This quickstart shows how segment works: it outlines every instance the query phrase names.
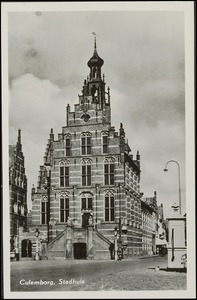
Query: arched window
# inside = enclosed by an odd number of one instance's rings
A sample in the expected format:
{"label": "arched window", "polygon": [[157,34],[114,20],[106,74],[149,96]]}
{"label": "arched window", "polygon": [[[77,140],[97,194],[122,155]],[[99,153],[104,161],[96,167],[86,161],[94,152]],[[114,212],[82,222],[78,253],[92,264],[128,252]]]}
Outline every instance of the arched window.
{"label": "arched window", "polygon": [[112,158],[106,158],[104,161],[104,181],[105,185],[114,185],[114,159]]}
{"label": "arched window", "polygon": [[68,133],[64,135],[65,143],[65,155],[67,156],[71,156],[71,144],[70,140],[71,138],[71,134]]}
{"label": "arched window", "polygon": [[65,159],[67,160],[60,161],[60,187],[68,187],[69,185],[69,162],[70,164],[69,160]]}
{"label": "arched window", "polygon": [[81,195],[81,205],[82,223],[82,227],[88,227],[86,226],[90,225],[90,218],[92,218],[93,212],[92,213],[93,207],[93,194],[89,192],[83,192]]}
{"label": "arched window", "polygon": [[91,184],[91,166],[92,160],[87,158],[88,159],[84,158],[86,159],[82,159],[82,186],[90,186]]}
{"label": "arched window", "polygon": [[48,198],[47,196],[43,196],[42,198],[41,205],[41,224],[47,224],[47,220],[48,206]]}
{"label": "arched window", "polygon": [[102,141],[103,153],[108,153],[108,131],[102,131]]}
{"label": "arched window", "polygon": [[67,222],[68,221],[69,213],[69,193],[67,192],[60,192],[60,222],[63,223]]}
{"label": "arched window", "polygon": [[81,138],[81,153],[82,155],[86,155],[91,154],[91,133],[87,132],[88,133],[82,133]]}
{"label": "arched window", "polygon": [[114,193],[112,192],[108,192],[106,193],[105,194],[105,221],[114,221],[115,210]]}

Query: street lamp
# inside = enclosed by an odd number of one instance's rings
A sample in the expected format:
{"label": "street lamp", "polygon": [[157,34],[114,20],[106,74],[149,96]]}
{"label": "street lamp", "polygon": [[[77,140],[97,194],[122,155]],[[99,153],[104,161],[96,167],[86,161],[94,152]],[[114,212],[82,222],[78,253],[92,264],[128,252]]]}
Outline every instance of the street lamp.
{"label": "street lamp", "polygon": [[115,252],[115,260],[117,260],[117,235],[118,233],[117,228],[116,226],[114,230],[115,242],[115,250],[114,248]]}
{"label": "street lamp", "polygon": [[36,255],[35,260],[39,260],[38,249],[38,238],[40,233],[38,229],[38,227],[35,232],[36,238]]}
{"label": "street lamp", "polygon": [[167,166],[168,163],[173,162],[177,164],[178,166],[178,172],[179,186],[179,211],[181,216],[181,194],[180,179],[180,166],[178,162],[174,160],[171,160],[167,162],[164,169],[164,172],[167,172],[168,171]]}

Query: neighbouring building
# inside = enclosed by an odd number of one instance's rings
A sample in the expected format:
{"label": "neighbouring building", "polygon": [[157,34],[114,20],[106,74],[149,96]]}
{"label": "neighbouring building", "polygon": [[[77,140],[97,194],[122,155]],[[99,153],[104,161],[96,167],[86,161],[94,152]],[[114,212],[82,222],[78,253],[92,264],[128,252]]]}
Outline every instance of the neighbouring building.
{"label": "neighbouring building", "polygon": [[144,255],[153,254],[153,240],[154,242],[153,236],[154,232],[153,227],[154,222],[153,213],[154,212],[152,207],[149,206],[146,202],[142,200],[141,203],[142,221],[142,252]]}
{"label": "neighbouring building", "polygon": [[25,174],[25,159],[22,151],[21,136],[21,131],[19,128],[18,132],[18,136],[17,141],[15,145],[9,145],[9,203],[10,225],[10,252],[16,247],[20,248],[19,237],[19,227],[23,229],[20,230],[26,230],[27,220],[27,178]]}
{"label": "neighbouring building", "polygon": [[156,241],[157,252],[162,252],[162,249],[167,247],[168,233],[168,221],[164,219],[163,204],[159,205],[161,206],[157,206],[158,220],[158,232],[157,236]]}
{"label": "neighbouring building", "polygon": [[143,252],[146,254],[155,254],[156,252],[156,240],[158,233],[158,223],[157,202],[157,192],[155,191],[153,197],[143,197],[141,202],[142,208],[142,219],[143,233],[142,231],[143,239]]}
{"label": "neighbouring building", "polygon": [[158,235],[158,221],[157,200],[157,194],[155,190],[153,197],[143,197],[141,201],[142,219],[142,249],[144,254],[155,254],[156,252],[156,239]]}
{"label": "neighbouring building", "polygon": [[89,76],[85,80],[78,103],[74,105],[74,112],[67,104],[67,120],[56,140],[52,128],[50,133],[44,156],[44,163],[40,168],[37,186],[32,188],[32,224],[29,228],[28,237],[32,242],[32,252],[36,252],[36,240],[35,233],[38,228],[40,236],[39,253],[43,252],[43,244],[48,243],[47,257],[63,257],[67,259],[79,258],[96,259],[102,258],[107,260],[114,257],[114,228],[118,228],[118,245],[124,253],[124,257],[139,255],[142,250],[142,230],[141,207],[140,178],[140,156],[138,150],[135,157],[131,154],[131,150],[125,136],[125,132],[121,122],[118,133],[111,124],[111,108],[110,89],[106,87],[105,78],[101,73],[101,69],[104,62],[98,55],[95,41],[93,55],[87,63],[90,70]]}

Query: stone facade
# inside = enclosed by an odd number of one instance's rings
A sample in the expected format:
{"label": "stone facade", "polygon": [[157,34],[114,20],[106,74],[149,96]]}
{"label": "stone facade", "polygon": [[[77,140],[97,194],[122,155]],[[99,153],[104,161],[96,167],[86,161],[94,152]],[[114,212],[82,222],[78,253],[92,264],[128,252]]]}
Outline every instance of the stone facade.
{"label": "stone facade", "polygon": [[9,203],[10,225],[10,251],[13,251],[14,247],[20,248],[19,237],[19,227],[23,227],[21,228],[26,231],[27,219],[27,178],[25,174],[25,161],[24,156],[22,151],[21,136],[21,131],[19,128],[18,132],[18,136],[17,141],[15,145],[9,145]]}
{"label": "stone facade", "polygon": [[155,254],[156,252],[156,242],[158,235],[158,218],[157,201],[157,197],[156,190],[154,193],[154,197],[149,197],[147,198],[143,197],[141,201],[142,219],[142,250],[143,254]]}
{"label": "stone facade", "polygon": [[153,228],[152,223],[153,219],[152,215],[153,211],[151,207],[143,201],[141,201],[142,219],[142,248],[143,254],[147,255],[148,254],[153,254],[153,244],[152,246],[153,240]]}
{"label": "stone facade", "polygon": [[79,97],[79,103],[74,105],[74,112],[67,104],[67,122],[56,140],[52,128],[50,133],[44,156],[44,164],[40,167],[37,188],[32,187],[32,226],[39,229],[41,235],[46,235],[48,242],[48,253],[50,257],[63,255],[66,259],[77,258],[77,248],[87,257],[100,258],[111,258],[114,239],[114,228],[118,227],[119,233],[118,240],[124,250],[125,257],[141,254],[142,247],[141,195],[140,190],[140,156],[138,150],[135,158],[130,154],[131,150],[125,137],[125,133],[122,122],[118,132],[111,124],[110,89],[105,87],[105,78],[101,74],[101,68],[104,62],[98,55],[95,42],[93,57],[87,62],[91,72],[84,82],[82,93]]}

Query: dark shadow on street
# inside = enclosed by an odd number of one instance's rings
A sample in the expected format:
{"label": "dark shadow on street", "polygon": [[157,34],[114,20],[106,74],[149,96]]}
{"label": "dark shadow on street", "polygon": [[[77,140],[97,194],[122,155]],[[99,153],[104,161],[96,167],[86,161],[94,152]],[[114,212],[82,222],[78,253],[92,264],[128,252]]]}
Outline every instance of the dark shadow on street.
{"label": "dark shadow on street", "polygon": [[[187,273],[187,268],[159,268],[159,271],[174,272],[183,273]],[[150,267],[146,269],[151,269],[155,270],[155,267]]]}

